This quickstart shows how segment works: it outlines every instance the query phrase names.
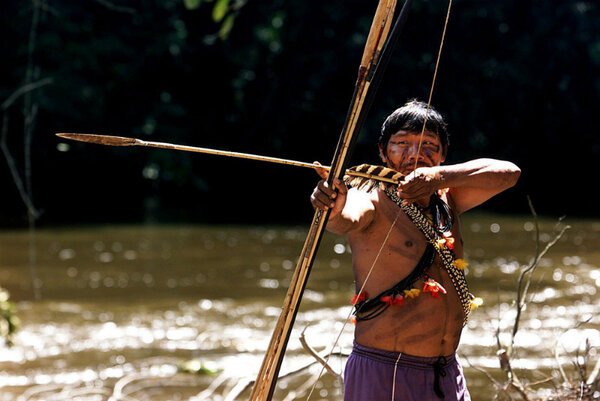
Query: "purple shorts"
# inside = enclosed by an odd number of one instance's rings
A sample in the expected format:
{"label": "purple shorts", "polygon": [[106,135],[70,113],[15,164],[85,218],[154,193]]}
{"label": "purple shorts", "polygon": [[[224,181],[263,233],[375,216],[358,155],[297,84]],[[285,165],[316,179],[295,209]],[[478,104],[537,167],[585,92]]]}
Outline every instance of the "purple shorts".
{"label": "purple shorts", "polygon": [[[471,400],[465,381],[462,368],[454,355],[442,357],[420,357],[403,354],[399,357],[400,353],[370,348],[355,343],[347,362],[344,377],[344,401],[383,401],[387,400],[396,401],[467,401]],[[393,385],[395,369],[395,386]]]}

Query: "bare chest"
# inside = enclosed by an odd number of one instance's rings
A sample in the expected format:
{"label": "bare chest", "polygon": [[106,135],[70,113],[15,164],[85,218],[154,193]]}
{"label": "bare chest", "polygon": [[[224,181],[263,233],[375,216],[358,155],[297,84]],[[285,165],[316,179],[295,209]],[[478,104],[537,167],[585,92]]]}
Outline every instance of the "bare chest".
{"label": "bare chest", "polygon": [[[357,287],[360,288],[368,276],[366,288],[372,292],[387,287],[400,280],[411,272],[424,254],[427,243],[423,233],[415,226],[407,215],[394,203],[383,194],[379,201],[375,218],[368,228],[360,232],[356,232],[349,235],[349,240],[353,256],[353,265]],[[459,222],[456,218],[451,233],[454,240],[454,252],[458,258],[462,257],[463,249]]]}
{"label": "bare chest", "polygon": [[[462,327],[463,314],[458,296],[441,262],[437,257],[436,262],[427,270],[430,276],[444,287],[446,294],[433,298],[430,294],[423,294],[400,307],[393,306],[371,321],[361,322],[357,325],[356,336],[359,343],[382,349],[399,350],[421,355],[431,354],[450,353],[457,347]],[[357,291],[364,287],[368,299],[391,287],[411,273],[423,255],[427,244],[424,236],[399,207],[386,197],[379,202],[376,218],[366,230],[349,236],[353,257],[353,262]],[[452,231],[452,236],[455,240],[455,252],[458,257],[462,257],[463,250],[459,223],[456,218]],[[413,288],[421,290],[425,282],[421,279],[413,283]]]}

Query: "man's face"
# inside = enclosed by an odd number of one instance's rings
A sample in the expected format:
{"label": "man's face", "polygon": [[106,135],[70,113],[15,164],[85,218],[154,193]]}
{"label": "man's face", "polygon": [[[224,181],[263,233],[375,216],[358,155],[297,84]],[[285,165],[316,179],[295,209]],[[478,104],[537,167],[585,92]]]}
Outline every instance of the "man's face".
{"label": "man's face", "polygon": [[421,139],[421,132],[412,132],[401,130],[390,137],[385,152],[383,151],[383,147],[380,146],[380,156],[383,162],[389,167],[406,175],[413,171],[417,167],[431,167],[440,165],[445,158],[442,144],[438,135],[429,131],[424,132],[422,141],[419,152],[419,143]]}

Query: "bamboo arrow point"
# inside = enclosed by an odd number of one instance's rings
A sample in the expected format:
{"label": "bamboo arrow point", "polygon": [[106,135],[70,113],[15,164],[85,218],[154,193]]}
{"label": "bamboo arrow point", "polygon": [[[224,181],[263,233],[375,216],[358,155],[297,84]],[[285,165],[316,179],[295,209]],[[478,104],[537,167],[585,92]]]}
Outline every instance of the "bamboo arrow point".
{"label": "bamboo arrow point", "polygon": [[89,143],[93,143],[111,146],[134,146],[140,144],[139,139],[123,137],[91,134],[73,133],[58,133],[56,134],[58,137]]}

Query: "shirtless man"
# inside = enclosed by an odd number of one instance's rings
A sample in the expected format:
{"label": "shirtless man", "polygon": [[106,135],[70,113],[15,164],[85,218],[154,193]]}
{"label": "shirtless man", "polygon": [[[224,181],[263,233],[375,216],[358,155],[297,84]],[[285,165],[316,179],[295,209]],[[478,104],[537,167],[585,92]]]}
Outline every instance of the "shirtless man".
{"label": "shirtless man", "polygon": [[[403,401],[452,400],[470,400],[460,365],[454,356],[461,336],[464,314],[458,294],[440,258],[437,254],[424,277],[420,276],[409,288],[418,293],[424,286],[425,279],[432,279],[445,290],[434,297],[423,292],[414,298],[405,297],[402,305],[391,305],[373,318],[361,319],[361,313],[357,314],[354,349],[348,360],[345,375],[345,401],[370,401],[395,399]],[[439,113],[430,108],[425,131],[421,143],[421,131],[425,118],[427,107],[423,102],[411,101],[386,118],[379,141],[379,156],[385,165],[404,174],[405,178],[397,189],[397,196],[406,202],[415,202],[423,208],[429,207],[431,195],[441,190],[441,200],[448,205],[454,222],[448,236],[454,238],[453,251],[457,259],[463,257],[463,247],[458,216],[514,185],[520,174],[519,168],[511,162],[489,159],[479,159],[453,165],[443,165],[448,149],[448,136],[445,122]],[[318,183],[310,199],[315,208],[331,209],[327,229],[337,234],[347,234],[352,253],[357,294],[373,268],[364,288],[366,298],[383,292],[410,274],[421,261],[427,242],[423,234],[392,199],[381,188],[368,192],[353,188],[348,190],[344,183],[337,179],[330,188],[324,179]],[[326,179],[326,170],[318,173]],[[393,223],[389,238],[385,240]]]}

